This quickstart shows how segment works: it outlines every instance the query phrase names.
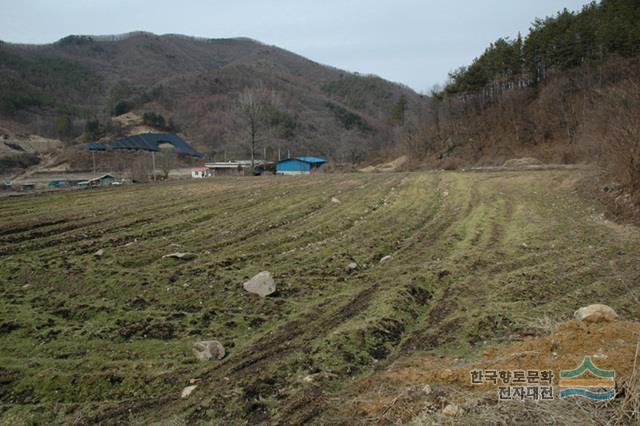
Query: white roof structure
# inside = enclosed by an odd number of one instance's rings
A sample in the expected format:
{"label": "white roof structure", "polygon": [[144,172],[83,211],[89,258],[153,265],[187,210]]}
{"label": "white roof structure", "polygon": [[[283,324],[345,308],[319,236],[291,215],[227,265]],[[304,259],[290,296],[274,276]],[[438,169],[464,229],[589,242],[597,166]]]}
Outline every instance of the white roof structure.
{"label": "white roof structure", "polygon": [[[210,169],[228,169],[232,168],[249,167],[251,166],[251,160],[241,160],[239,161],[215,162],[210,163],[206,163],[205,166]],[[260,165],[264,162],[261,160],[255,160],[255,165]]]}

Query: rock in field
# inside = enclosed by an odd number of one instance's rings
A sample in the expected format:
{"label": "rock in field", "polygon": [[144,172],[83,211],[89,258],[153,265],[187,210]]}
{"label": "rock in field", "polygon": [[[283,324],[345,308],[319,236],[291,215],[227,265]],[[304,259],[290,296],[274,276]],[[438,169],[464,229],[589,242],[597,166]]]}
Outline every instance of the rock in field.
{"label": "rock in field", "polygon": [[578,309],[574,314],[574,318],[580,321],[596,323],[599,322],[612,322],[617,320],[618,316],[614,310],[610,307],[602,304],[595,304],[589,306]]}
{"label": "rock in field", "polygon": [[406,395],[413,400],[418,400],[422,399],[432,393],[431,387],[427,384],[428,385],[417,385],[409,386],[405,391]]}
{"label": "rock in field", "polygon": [[102,257],[104,254],[104,250],[102,249],[100,249],[94,253],[94,256],[97,257]]}
{"label": "rock in field", "polygon": [[197,388],[197,385],[192,385],[184,388],[181,393],[181,398],[185,399],[188,398],[195,388]]}
{"label": "rock in field", "polygon": [[455,404],[448,404],[444,409],[442,413],[446,416],[449,417],[456,417],[460,416],[464,413],[463,412],[462,408]]}
{"label": "rock in field", "polygon": [[169,254],[163,256],[163,258],[173,258],[183,260],[189,260],[193,259],[197,257],[194,253],[187,253],[178,252]]}
{"label": "rock in field", "polygon": [[243,284],[243,288],[248,292],[260,295],[261,297],[265,297],[273,294],[276,290],[276,285],[270,272],[263,271],[256,275],[251,279]]}
{"label": "rock in field", "polygon": [[440,372],[440,378],[445,381],[447,382],[451,382],[455,379],[456,375],[455,374],[451,369],[446,368]]}
{"label": "rock in field", "polygon": [[392,260],[393,257],[389,255],[387,255],[380,259],[380,263],[384,263],[388,261]]}
{"label": "rock in field", "polygon": [[225,355],[225,350],[221,343],[215,340],[207,341],[194,342],[192,350],[195,356],[201,361],[207,361],[213,359],[221,360]]}
{"label": "rock in field", "polygon": [[357,270],[358,268],[358,266],[356,262],[352,262],[347,265],[346,270],[349,273],[351,273]]}
{"label": "rock in field", "polygon": [[334,197],[332,197],[331,200],[332,203],[336,204],[340,204],[341,202],[338,198]]}

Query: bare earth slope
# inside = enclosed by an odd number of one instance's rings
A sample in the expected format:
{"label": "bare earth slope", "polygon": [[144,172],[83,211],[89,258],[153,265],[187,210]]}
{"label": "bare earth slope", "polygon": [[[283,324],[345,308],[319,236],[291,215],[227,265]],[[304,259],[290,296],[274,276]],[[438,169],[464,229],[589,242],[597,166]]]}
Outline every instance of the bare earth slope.
{"label": "bare earth slope", "polygon": [[[412,377],[429,378],[429,368],[461,368],[484,356],[495,358],[503,345],[524,336],[546,335],[539,321],[566,321],[579,306],[602,302],[613,307],[624,321],[640,319],[640,231],[606,221],[600,208],[578,197],[575,187],[585,170],[548,170],[507,172],[325,175],[302,178],[241,178],[70,192],[5,199],[0,204],[0,423],[165,424],[326,424],[407,421],[392,403],[403,389],[390,388],[377,373],[418,366]],[[264,269],[272,272],[278,287],[277,295],[263,299],[243,291],[242,282]],[[191,343],[204,339],[219,339],[228,351],[223,361],[198,362],[191,353]],[[481,401],[464,414],[478,419],[497,402]],[[358,396],[375,401],[375,388],[391,397],[380,405],[363,405]],[[161,257],[178,250],[198,255],[188,262]],[[634,333],[615,335],[621,348],[634,344]],[[193,378],[198,385],[188,399],[180,399],[180,392]],[[619,361],[621,378],[631,372],[632,355]],[[462,384],[437,394],[453,401]],[[346,268],[353,261],[359,265],[351,274]]]}

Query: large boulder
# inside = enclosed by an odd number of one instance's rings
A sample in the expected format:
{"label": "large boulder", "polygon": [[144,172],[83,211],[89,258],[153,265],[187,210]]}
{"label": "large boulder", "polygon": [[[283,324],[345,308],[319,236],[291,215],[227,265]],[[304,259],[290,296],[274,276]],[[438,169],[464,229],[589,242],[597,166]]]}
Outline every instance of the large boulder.
{"label": "large boulder", "polygon": [[618,316],[616,312],[610,307],[602,304],[594,304],[578,309],[574,314],[574,318],[580,321],[595,323],[600,322],[612,322],[617,320]]}
{"label": "large boulder", "polygon": [[265,297],[270,295],[276,292],[276,285],[272,276],[269,272],[263,271],[265,272],[261,272],[248,281],[244,283],[243,288],[248,292],[260,295],[261,297]]}
{"label": "large boulder", "polygon": [[207,361],[213,359],[221,360],[225,355],[225,350],[221,343],[215,340],[209,341],[200,341],[193,344],[192,350],[197,359],[201,361]]}

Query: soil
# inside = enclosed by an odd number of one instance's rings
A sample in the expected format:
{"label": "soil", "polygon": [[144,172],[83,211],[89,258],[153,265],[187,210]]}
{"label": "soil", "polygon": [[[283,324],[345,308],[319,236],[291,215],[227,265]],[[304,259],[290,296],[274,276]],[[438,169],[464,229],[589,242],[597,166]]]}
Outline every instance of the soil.
{"label": "soil", "polygon": [[[609,358],[622,378],[630,373],[623,361],[631,349],[633,324],[640,316],[640,231],[632,225],[622,227],[602,219],[605,207],[579,195],[577,188],[586,171],[579,169],[555,170],[317,175],[305,177],[221,178],[47,194],[6,199],[0,205],[0,292],[1,423],[80,424],[156,423],[161,424],[352,424],[355,416],[361,422],[440,421],[444,403],[458,403],[466,412],[460,422],[486,421],[488,407],[496,407],[495,392],[464,383],[470,368],[496,364],[571,367],[586,351],[605,369]],[[552,325],[567,322],[575,309],[590,303],[610,304],[626,322],[583,328],[570,322],[548,337]],[[253,297],[242,290],[242,283],[264,269],[272,272],[279,294],[265,298]],[[194,340],[219,340],[228,351],[224,360],[200,363],[190,351]],[[198,255],[188,262],[162,257],[177,250]],[[180,398],[181,390],[195,379],[199,386],[187,399]],[[433,391],[426,400],[414,386],[432,385]],[[349,275],[344,270],[353,261],[359,268]],[[508,359],[516,351],[529,354]]]}

